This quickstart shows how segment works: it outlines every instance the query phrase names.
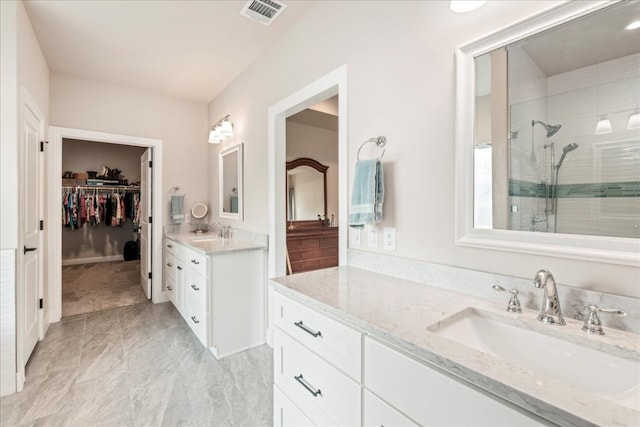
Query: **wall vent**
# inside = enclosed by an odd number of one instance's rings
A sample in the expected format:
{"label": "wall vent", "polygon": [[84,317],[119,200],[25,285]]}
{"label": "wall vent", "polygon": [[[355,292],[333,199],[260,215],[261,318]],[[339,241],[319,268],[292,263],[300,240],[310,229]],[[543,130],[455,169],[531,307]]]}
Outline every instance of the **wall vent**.
{"label": "wall vent", "polygon": [[249,0],[240,12],[241,15],[268,26],[286,9],[287,5],[281,2],[272,0]]}

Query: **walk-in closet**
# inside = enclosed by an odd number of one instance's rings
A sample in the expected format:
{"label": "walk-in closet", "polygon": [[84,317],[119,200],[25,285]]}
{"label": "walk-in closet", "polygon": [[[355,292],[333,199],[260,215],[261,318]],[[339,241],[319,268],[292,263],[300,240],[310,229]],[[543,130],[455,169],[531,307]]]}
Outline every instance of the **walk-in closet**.
{"label": "walk-in closet", "polygon": [[79,314],[143,303],[148,301],[140,284],[139,234],[141,203],[141,157],[147,148],[134,146],[69,139],[64,139],[62,147],[62,192],[61,196],[62,228],[62,316],[67,317]]}

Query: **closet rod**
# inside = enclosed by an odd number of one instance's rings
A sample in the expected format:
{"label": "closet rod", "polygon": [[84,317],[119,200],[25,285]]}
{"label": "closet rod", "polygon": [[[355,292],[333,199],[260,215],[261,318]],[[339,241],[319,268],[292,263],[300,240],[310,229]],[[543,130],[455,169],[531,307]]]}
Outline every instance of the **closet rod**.
{"label": "closet rod", "polygon": [[62,188],[67,189],[80,189],[85,190],[89,189],[96,190],[123,190],[136,191],[140,191],[140,186],[111,185],[62,185]]}

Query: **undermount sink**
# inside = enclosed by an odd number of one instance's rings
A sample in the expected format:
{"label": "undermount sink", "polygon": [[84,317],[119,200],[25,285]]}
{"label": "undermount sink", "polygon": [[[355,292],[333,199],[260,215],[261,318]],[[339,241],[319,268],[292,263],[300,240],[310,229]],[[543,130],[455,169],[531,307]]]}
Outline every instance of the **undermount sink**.
{"label": "undermount sink", "polygon": [[468,308],[428,328],[431,332],[493,356],[525,369],[572,385],[620,404],[636,410],[640,407],[640,360],[631,360],[561,339],[533,329],[539,327],[548,328],[548,325],[536,325],[518,318],[494,313],[474,308]]}
{"label": "undermount sink", "polygon": [[202,243],[216,241],[221,240],[221,238],[212,236],[212,237],[190,239],[191,242],[196,243]]}

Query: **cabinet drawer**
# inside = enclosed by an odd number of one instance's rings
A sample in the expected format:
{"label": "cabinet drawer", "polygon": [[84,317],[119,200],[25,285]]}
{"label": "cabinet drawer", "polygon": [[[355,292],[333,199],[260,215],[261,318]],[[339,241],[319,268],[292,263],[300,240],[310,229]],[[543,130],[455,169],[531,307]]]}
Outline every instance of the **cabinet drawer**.
{"label": "cabinet drawer", "polygon": [[169,299],[173,304],[175,306],[177,306],[176,295],[175,282],[176,281],[168,277],[166,277],[165,280],[165,290]]}
{"label": "cabinet drawer", "polygon": [[359,426],[361,421],[361,390],[360,385],[339,371],[317,355],[276,327],[274,331],[274,382],[302,411],[315,424],[331,425]]}
{"label": "cabinet drawer", "polygon": [[387,426],[410,427],[417,427],[418,425],[414,423],[388,404],[366,390],[364,391],[363,410],[363,424],[365,427],[372,426],[370,427]]}
{"label": "cabinet drawer", "polygon": [[206,324],[207,320],[206,311],[206,307],[200,304],[199,302],[192,299],[188,299],[187,302],[188,307],[186,311],[185,320],[199,340],[206,346],[208,346],[206,334]]}
{"label": "cabinet drawer", "polygon": [[190,270],[195,272],[205,277],[207,273],[206,268],[206,255],[198,253],[194,251],[190,251],[188,250],[186,254],[186,262]]}
{"label": "cabinet drawer", "polygon": [[174,241],[170,239],[165,239],[165,252],[167,253],[171,253],[172,255],[176,255],[176,252],[178,244]]}
{"label": "cabinet drawer", "polygon": [[303,249],[320,248],[320,238],[305,238],[303,239],[287,239],[287,248],[290,250],[298,250]]}
{"label": "cabinet drawer", "polygon": [[167,251],[165,253],[165,257],[164,274],[167,281],[171,280],[175,282],[176,276],[176,260],[175,255]]}
{"label": "cabinet drawer", "polygon": [[194,307],[198,306],[201,310],[206,310],[207,296],[207,283],[205,277],[191,271],[186,277],[185,284],[185,289],[186,297]]}
{"label": "cabinet drawer", "polygon": [[[444,426],[475,425],[506,426],[537,426],[542,425],[528,416],[488,395],[454,378],[404,355],[393,349],[367,337],[364,341],[364,386],[410,417],[421,425],[440,425]],[[464,410],[456,410],[451,408],[460,408],[460,403],[464,401]]]}
{"label": "cabinet drawer", "polygon": [[274,421],[273,423],[274,427],[301,426],[315,426],[305,415],[275,384],[273,388],[274,391],[273,396],[274,410],[273,415]]}
{"label": "cabinet drawer", "polygon": [[274,323],[283,330],[326,360],[360,383],[361,377],[361,337],[360,333],[279,293],[274,292]]}

